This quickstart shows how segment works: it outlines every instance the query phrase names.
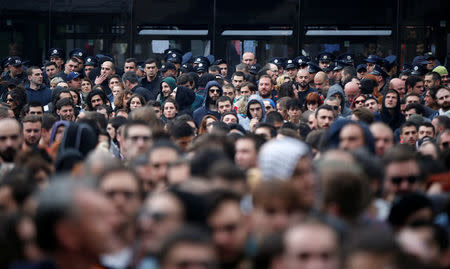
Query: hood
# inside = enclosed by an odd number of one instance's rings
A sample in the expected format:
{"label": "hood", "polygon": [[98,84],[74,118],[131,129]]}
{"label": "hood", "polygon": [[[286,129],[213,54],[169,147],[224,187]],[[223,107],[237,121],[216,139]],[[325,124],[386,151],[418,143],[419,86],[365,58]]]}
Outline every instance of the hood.
{"label": "hood", "polygon": [[191,106],[195,99],[195,95],[194,91],[187,87],[182,86],[178,86],[177,88],[176,95],[176,101],[179,107],[179,111],[180,111]]}
{"label": "hood", "polygon": [[162,88],[162,83],[165,82],[168,84],[171,89],[172,92],[176,87],[176,80],[172,77],[167,77],[163,79],[160,84],[160,91]]}
{"label": "hood", "polygon": [[[403,123],[405,119],[402,113],[401,114],[400,101],[400,97],[397,91],[393,90],[389,90],[383,95],[382,104],[381,115],[382,121],[389,125],[393,130],[394,130],[400,127]],[[385,99],[387,94],[392,92],[396,92],[398,100],[393,114],[390,113],[388,108],[385,107]]]}
{"label": "hood", "polygon": [[54,141],[58,127],[62,126],[62,125],[66,127],[70,124],[68,123],[70,122],[61,120],[62,121],[59,121],[55,122],[53,126],[51,131],[51,135],[49,145],[53,145],[52,144]]}
{"label": "hood", "polygon": [[223,90],[222,87],[217,81],[213,80],[207,83],[205,87],[205,99],[203,105],[208,111],[209,109],[209,105],[212,101],[210,100],[209,93],[209,89],[213,86],[215,86],[219,88],[220,92],[220,96],[224,95],[223,94]]}
{"label": "hood", "polygon": [[[326,99],[327,98],[328,98],[336,94],[336,93],[340,95],[341,97],[341,109],[345,103],[346,100],[344,91],[340,85],[336,84],[334,84],[334,85],[330,87],[328,91]],[[341,110],[342,112],[342,109]]]}
{"label": "hood", "polygon": [[249,105],[252,103],[256,102],[256,101],[260,103],[262,110],[262,120],[261,118],[260,122],[265,122],[266,115],[264,103],[262,98],[261,97],[261,96],[254,94],[256,95],[252,95],[249,97],[246,109],[246,114],[249,119],[252,119],[251,115],[249,111]]}
{"label": "hood", "polygon": [[375,141],[373,136],[367,124],[358,121],[358,122],[346,119],[338,119],[333,122],[328,131],[328,149],[334,149],[339,147],[339,138],[340,132],[345,125],[352,124],[356,124],[362,128],[365,142],[365,148],[372,153],[375,154]]}

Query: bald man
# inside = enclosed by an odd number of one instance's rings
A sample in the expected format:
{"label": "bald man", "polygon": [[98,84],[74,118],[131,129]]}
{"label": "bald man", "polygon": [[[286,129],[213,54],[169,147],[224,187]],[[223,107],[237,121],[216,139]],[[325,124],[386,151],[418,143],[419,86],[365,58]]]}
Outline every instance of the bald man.
{"label": "bald man", "polygon": [[372,134],[375,139],[375,144],[376,154],[380,157],[382,157],[387,151],[393,147],[394,143],[394,136],[392,130],[389,126],[384,123],[380,122],[375,122],[370,125],[370,130]]}
{"label": "bald man", "polygon": [[0,120],[0,163],[10,163],[14,162],[15,155],[20,149],[22,142],[21,128],[16,119],[4,119]]}
{"label": "bald man", "polygon": [[405,81],[402,80],[398,78],[393,78],[392,80],[391,78],[389,85],[389,89],[393,89],[397,91],[400,95],[400,99],[401,97],[402,99],[406,92],[405,91]]}
{"label": "bald man", "polygon": [[329,81],[328,77],[326,73],[322,71],[320,71],[315,75],[314,80],[315,88],[322,94],[323,94],[323,90],[324,88],[329,86]]}
{"label": "bald man", "polygon": [[359,85],[355,82],[349,82],[345,84],[344,90],[348,104],[350,105],[353,101],[353,100],[360,92]]}
{"label": "bald man", "polygon": [[250,67],[251,66],[257,62],[255,55],[251,52],[245,52],[242,57],[242,63],[246,64]]}

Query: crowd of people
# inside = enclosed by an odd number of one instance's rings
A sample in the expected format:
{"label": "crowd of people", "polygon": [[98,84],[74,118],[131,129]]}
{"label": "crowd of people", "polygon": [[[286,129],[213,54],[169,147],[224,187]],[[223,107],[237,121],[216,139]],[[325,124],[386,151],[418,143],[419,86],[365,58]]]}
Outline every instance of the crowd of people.
{"label": "crowd of people", "polygon": [[0,268],[121,269],[225,269],[450,268],[449,232],[450,228],[450,83],[447,70],[431,52],[415,57],[411,65],[400,65],[396,56],[369,55],[360,63],[351,52],[337,55],[325,51],[313,58],[302,55],[292,59],[276,58],[261,64],[252,52],[243,52],[240,65],[231,66],[223,59],[201,56],[190,58],[177,49],[166,49],[163,59],[147,59],[144,63],[129,57],[122,67],[109,55],[88,56],[82,49],[71,50],[68,59],[62,49],[52,48],[43,66],[25,64],[20,57],[10,56],[3,61],[0,85]]}

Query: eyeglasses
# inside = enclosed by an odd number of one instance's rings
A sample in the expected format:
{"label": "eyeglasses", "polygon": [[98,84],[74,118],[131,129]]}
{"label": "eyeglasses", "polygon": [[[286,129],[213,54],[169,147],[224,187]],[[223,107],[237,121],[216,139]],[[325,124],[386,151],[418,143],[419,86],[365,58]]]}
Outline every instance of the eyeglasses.
{"label": "eyeglasses", "polygon": [[212,92],[220,93],[220,90],[218,89],[210,89],[209,92],[214,93]]}
{"label": "eyeglasses", "polygon": [[391,178],[391,182],[396,185],[400,185],[404,180],[407,180],[409,184],[413,184],[418,180],[418,176],[413,175],[411,176],[407,176],[403,177],[399,176],[397,177],[393,177]]}

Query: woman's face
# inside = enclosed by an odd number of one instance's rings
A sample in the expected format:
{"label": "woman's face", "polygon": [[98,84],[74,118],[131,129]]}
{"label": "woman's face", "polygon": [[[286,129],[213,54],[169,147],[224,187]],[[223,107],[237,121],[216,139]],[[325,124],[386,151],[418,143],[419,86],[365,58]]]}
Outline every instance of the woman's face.
{"label": "woman's face", "polygon": [[170,94],[170,97],[175,100],[176,99],[177,89],[176,87]]}
{"label": "woman's face", "polygon": [[114,139],[115,137],[116,132],[114,127],[113,127],[111,123],[108,123],[107,127],[106,129],[111,138]]}
{"label": "woman's face", "polygon": [[14,103],[14,99],[10,96],[12,95],[7,95],[7,104],[10,106],[11,110],[17,109],[16,108],[17,106],[15,102]]}
{"label": "woman's face", "polygon": [[164,115],[167,119],[171,119],[175,117],[177,113],[177,110],[175,106],[172,102],[166,102],[164,106],[164,112],[163,110]]}
{"label": "woman's face", "polygon": [[111,89],[115,86],[121,85],[120,84],[120,82],[118,78],[112,78],[111,80],[110,78],[109,85],[108,83],[110,89]]}
{"label": "woman's face", "polygon": [[171,91],[170,87],[166,82],[162,82],[162,92],[164,97],[168,97],[170,95]]}
{"label": "woman's face", "polygon": [[78,94],[76,92],[72,91],[70,91],[70,93],[74,102],[74,104],[78,104],[79,98]]}
{"label": "woman's face", "polygon": [[84,93],[89,93],[91,91],[92,87],[91,83],[87,81],[82,81],[81,87],[81,91]]}
{"label": "woman's face", "polygon": [[365,101],[366,100],[363,96],[359,96],[359,97],[355,99],[355,108],[364,107]]}
{"label": "woman's face", "polygon": [[225,115],[223,119],[223,122],[227,124],[228,125],[233,123],[237,124],[237,119],[234,115],[228,114],[229,115]]}
{"label": "woman's face", "polygon": [[132,111],[137,108],[142,107],[142,104],[139,98],[137,97],[133,97],[130,101],[130,110]]}
{"label": "woman's face", "polygon": [[307,103],[307,106],[308,110],[315,112],[318,107],[318,102],[314,101],[311,101]]}
{"label": "woman's face", "polygon": [[126,94],[128,95],[124,95],[123,98],[123,104],[125,107],[127,103],[129,98],[131,97],[131,94]]}
{"label": "woman's face", "polygon": [[61,142],[64,134],[65,128],[65,127],[66,126],[62,125],[58,127],[56,132],[54,142]]}
{"label": "woman's face", "polygon": [[122,90],[123,89],[119,86],[114,86],[112,89],[112,93],[115,99],[116,97],[117,99],[117,97]]}
{"label": "woman's face", "polygon": [[216,123],[216,120],[212,118],[207,118],[206,123],[206,129],[209,134],[212,130],[212,125],[215,121]]}

